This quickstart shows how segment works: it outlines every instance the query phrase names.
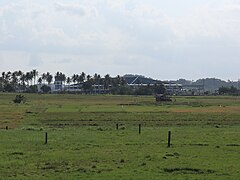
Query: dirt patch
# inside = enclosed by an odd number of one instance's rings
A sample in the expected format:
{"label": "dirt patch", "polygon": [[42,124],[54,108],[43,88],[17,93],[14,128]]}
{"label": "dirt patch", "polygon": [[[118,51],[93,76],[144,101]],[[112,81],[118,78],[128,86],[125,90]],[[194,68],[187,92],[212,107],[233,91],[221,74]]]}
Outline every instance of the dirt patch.
{"label": "dirt patch", "polygon": [[24,155],[24,153],[22,152],[15,152],[11,153],[11,155]]}
{"label": "dirt patch", "polygon": [[240,146],[240,144],[228,144],[225,146]]}
{"label": "dirt patch", "polygon": [[216,172],[212,170],[207,169],[209,170],[207,170],[197,169],[193,168],[164,168],[164,170],[163,168],[164,172],[168,173],[172,173],[187,174],[211,174]]}
{"label": "dirt patch", "polygon": [[209,146],[209,144],[188,144],[191,146]]}
{"label": "dirt patch", "polygon": [[238,112],[240,111],[240,107],[238,106],[230,106],[224,107],[226,106],[213,106],[211,107],[200,107],[186,108],[176,109],[172,109],[171,112],[182,113],[217,113]]}

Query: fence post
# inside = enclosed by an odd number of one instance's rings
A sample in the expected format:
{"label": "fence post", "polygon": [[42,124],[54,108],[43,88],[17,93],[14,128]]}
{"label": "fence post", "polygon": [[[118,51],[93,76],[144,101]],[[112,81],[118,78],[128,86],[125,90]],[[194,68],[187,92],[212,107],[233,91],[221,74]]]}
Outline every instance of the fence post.
{"label": "fence post", "polygon": [[116,125],[116,130],[120,129],[119,128],[118,122]]}
{"label": "fence post", "polygon": [[48,135],[46,131],[45,136],[45,144],[49,143],[48,142]]}
{"label": "fence post", "polygon": [[141,134],[141,124],[139,124],[139,134]]}
{"label": "fence post", "polygon": [[168,147],[172,146],[171,145],[171,131],[168,131]]}

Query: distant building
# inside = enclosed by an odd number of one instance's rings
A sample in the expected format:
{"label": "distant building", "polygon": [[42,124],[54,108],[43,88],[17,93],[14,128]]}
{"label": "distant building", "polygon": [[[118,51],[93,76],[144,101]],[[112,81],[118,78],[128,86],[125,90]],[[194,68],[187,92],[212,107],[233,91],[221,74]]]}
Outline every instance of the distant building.
{"label": "distant building", "polygon": [[167,82],[169,83],[166,82],[164,83],[163,84],[166,90],[166,93],[170,95],[176,95],[181,93],[182,91],[182,84]]}
{"label": "distant building", "polygon": [[182,88],[181,95],[204,95],[205,90],[204,89],[204,85],[184,85]]}

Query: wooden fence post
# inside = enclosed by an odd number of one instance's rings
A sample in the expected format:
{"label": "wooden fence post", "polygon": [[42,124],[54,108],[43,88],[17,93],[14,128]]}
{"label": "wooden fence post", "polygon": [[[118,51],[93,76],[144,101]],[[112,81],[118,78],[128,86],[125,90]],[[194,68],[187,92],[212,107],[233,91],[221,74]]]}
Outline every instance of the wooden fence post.
{"label": "wooden fence post", "polygon": [[172,146],[171,145],[171,131],[168,131],[168,147]]}
{"label": "wooden fence post", "polygon": [[118,122],[116,125],[116,130],[120,129],[119,128]]}
{"label": "wooden fence post", "polygon": [[49,143],[48,142],[48,135],[46,131],[45,136],[45,144]]}
{"label": "wooden fence post", "polygon": [[141,124],[139,124],[139,134],[141,134]]}

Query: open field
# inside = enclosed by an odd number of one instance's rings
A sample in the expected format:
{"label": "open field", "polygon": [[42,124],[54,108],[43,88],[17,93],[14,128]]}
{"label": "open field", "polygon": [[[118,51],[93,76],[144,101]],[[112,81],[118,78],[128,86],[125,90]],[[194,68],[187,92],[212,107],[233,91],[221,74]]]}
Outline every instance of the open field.
{"label": "open field", "polygon": [[[119,96],[101,95],[97,96],[69,95],[38,95],[26,94],[27,102],[19,105],[13,104],[12,100],[16,94],[0,94],[0,179],[41,179],[45,178],[54,179],[143,179],[188,179],[240,179],[240,97],[176,97],[174,102],[156,104],[154,98],[149,96]],[[172,133],[171,148],[167,148],[167,134],[170,129]],[[48,132],[48,145],[44,144],[45,132]],[[142,133],[138,135],[138,124],[142,124]],[[116,131],[116,123],[120,125]],[[10,130],[5,130],[7,125]]]}

